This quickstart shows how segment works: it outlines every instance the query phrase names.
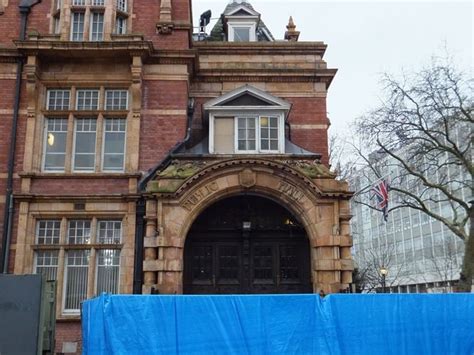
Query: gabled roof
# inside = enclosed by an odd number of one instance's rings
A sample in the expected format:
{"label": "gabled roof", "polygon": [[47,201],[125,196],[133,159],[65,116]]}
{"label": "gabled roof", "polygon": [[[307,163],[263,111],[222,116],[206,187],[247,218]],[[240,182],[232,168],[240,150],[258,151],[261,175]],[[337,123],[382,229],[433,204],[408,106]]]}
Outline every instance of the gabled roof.
{"label": "gabled roof", "polygon": [[244,15],[251,16],[259,16],[260,14],[254,10],[251,6],[246,6],[242,4],[238,6],[233,8],[227,13],[224,12],[224,16],[246,16]]}
{"label": "gabled roof", "polygon": [[[228,4],[220,18],[216,23],[211,31],[210,35],[208,38],[209,41],[225,41],[225,36],[224,23],[223,18],[226,16],[239,15],[243,12],[249,13],[249,16],[255,16],[261,15],[257,12],[256,12],[250,3],[246,1],[242,1],[241,3],[233,2]],[[260,19],[257,25],[257,41],[274,41],[274,37],[268,29],[262,20]]]}
{"label": "gabled roof", "polygon": [[288,111],[292,105],[288,102],[278,97],[272,95],[253,86],[247,84],[209,101],[203,105],[204,110],[209,110],[221,108],[225,108],[227,109],[233,106],[264,107],[268,109],[279,109]]}

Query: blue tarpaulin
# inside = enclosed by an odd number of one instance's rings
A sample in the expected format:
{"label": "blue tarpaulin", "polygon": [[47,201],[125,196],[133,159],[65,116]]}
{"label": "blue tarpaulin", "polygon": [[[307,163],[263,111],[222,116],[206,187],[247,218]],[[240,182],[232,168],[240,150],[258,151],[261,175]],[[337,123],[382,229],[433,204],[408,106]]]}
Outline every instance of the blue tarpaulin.
{"label": "blue tarpaulin", "polygon": [[306,354],[474,354],[474,294],[372,294],[362,295],[340,294],[330,295],[322,299],[317,295],[198,295],[180,296],[104,295],[83,303],[82,323],[83,331],[83,354]]}

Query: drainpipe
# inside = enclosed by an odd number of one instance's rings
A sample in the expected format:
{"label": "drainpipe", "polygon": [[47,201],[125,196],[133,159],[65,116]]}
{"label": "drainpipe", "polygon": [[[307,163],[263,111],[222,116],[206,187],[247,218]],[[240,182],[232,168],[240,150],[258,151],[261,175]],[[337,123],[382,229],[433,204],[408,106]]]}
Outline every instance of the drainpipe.
{"label": "drainpipe", "polygon": [[142,197],[136,202],[136,216],[135,239],[135,243],[134,258],[135,262],[134,269],[133,290],[133,294],[142,294],[143,275],[143,254],[144,238],[143,240],[144,232],[144,219],[146,208],[146,200]]}
{"label": "drainpipe", "polygon": [[[144,197],[141,197],[136,204],[136,218],[135,239],[134,262],[134,269],[133,292],[135,294],[142,294],[143,274],[143,257],[144,235],[144,219],[146,212],[146,202]],[[138,186],[139,192],[144,192],[146,185],[148,182],[160,168],[166,166],[171,160],[172,155],[177,152],[183,147],[184,147],[191,137],[191,126],[194,113],[194,99],[190,98],[188,102],[187,113],[187,123],[186,134],[183,140],[179,142],[173,147],[165,158],[149,171],[145,177],[140,181]]]}
{"label": "drainpipe", "polygon": [[[17,61],[17,68],[15,88],[15,94],[13,115],[12,122],[7,173],[6,202],[9,206],[5,206],[4,221],[4,226],[2,238],[2,255],[1,272],[5,274],[8,273],[8,264],[10,244],[11,239],[14,209],[13,186],[14,163],[16,148],[17,128],[21,95],[22,75],[24,63],[24,59],[20,57]],[[19,9],[21,17],[20,28],[20,33],[19,40],[23,42],[26,38],[27,20],[32,7],[42,1],[40,0],[22,0],[19,5]]]}

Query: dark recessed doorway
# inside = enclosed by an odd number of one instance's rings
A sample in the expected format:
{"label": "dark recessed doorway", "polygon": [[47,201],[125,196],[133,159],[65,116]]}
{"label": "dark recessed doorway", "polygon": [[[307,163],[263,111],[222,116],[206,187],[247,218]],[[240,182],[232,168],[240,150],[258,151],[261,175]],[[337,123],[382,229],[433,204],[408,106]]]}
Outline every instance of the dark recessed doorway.
{"label": "dark recessed doorway", "polygon": [[184,253],[184,294],[251,294],[274,293],[312,293],[309,242],[304,229],[293,215],[286,209],[270,199],[252,195],[245,195],[224,199],[207,208],[194,222],[187,236]]}

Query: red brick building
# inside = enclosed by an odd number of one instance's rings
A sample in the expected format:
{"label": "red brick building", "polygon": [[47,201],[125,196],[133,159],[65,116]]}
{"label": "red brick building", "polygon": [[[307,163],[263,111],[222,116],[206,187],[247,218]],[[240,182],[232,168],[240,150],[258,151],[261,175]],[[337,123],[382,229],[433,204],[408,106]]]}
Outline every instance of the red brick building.
{"label": "red brick building", "polygon": [[41,273],[58,281],[56,351],[63,352],[80,343],[79,303],[100,293],[251,293],[338,292],[350,284],[352,265],[350,250],[348,192],[346,184],[336,181],[328,169],[326,93],[337,70],[328,69],[323,59],[326,46],[323,42],[300,42],[291,19],[284,40],[275,40],[259,14],[247,1],[230,2],[209,34],[193,34],[190,0],[42,0],[0,0],[0,220],[2,268],[16,274]]}

